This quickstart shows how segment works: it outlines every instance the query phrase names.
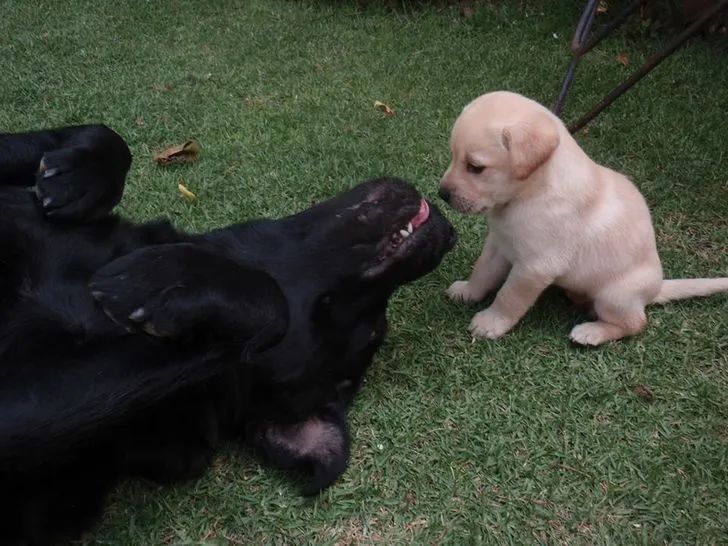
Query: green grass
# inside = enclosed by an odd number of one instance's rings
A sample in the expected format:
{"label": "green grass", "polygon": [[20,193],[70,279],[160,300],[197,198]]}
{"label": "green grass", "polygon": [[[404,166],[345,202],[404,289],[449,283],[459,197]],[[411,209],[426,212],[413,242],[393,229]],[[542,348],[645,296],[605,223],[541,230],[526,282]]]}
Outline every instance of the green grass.
{"label": "green grass", "polygon": [[[390,308],[391,333],[351,413],[354,446],[350,469],[336,485],[315,501],[298,497],[295,483],[232,446],[222,452],[208,474],[196,483],[164,488],[128,482],[114,494],[102,522],[86,540],[98,544],[275,544],[666,543],[724,543],[728,537],[728,298],[718,296],[651,309],[649,330],[637,338],[588,351],[570,347],[566,337],[576,317],[555,294],[547,294],[512,333],[498,342],[472,342],[466,328],[475,308],[447,302],[442,293],[451,281],[467,275],[483,241],[484,221],[448,213],[460,233],[460,245],[434,274],[397,294]],[[456,9],[429,8],[413,11],[359,10],[347,3],[270,0],[222,1],[29,2],[0,1],[0,130],[16,130],[102,120],[127,138],[136,157],[121,210],[137,220],[167,214],[183,228],[202,230],[253,216],[288,214],[371,176],[389,173],[406,177],[434,199],[439,177],[448,163],[448,129],[464,104],[486,90],[508,88],[551,103],[567,61],[568,42],[580,8],[578,2],[502,3],[464,19]],[[651,205],[667,276],[728,275],[728,161],[727,150],[728,60],[698,40],[671,58],[578,137],[592,157],[633,177]],[[620,34],[591,53],[580,69],[567,114],[570,118],[587,108],[660,44]],[[155,149],[195,137],[204,148],[200,162],[188,167],[160,169],[150,160]],[[182,200],[175,189],[181,179],[199,197],[193,204]],[[397,116],[389,120],[372,107],[376,99],[393,106]],[[633,393],[636,386],[647,385],[655,395],[651,404]],[[631,59],[627,69],[614,60],[622,52]]]}

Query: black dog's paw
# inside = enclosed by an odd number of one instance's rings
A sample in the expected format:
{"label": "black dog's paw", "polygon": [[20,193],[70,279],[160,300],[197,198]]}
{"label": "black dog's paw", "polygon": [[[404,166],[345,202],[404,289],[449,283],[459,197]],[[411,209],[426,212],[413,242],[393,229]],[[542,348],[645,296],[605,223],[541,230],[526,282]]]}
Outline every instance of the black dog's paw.
{"label": "black dog's paw", "polygon": [[190,243],[148,246],[117,259],[96,272],[89,283],[91,294],[112,320],[132,331],[140,330],[157,337],[174,337],[202,335],[238,342],[247,343],[257,349],[278,341],[287,330],[288,310],[285,298],[273,279],[264,273],[249,269],[225,257]]}
{"label": "black dog's paw", "polygon": [[104,174],[91,151],[81,148],[63,148],[44,153],[36,178],[35,191],[44,213],[50,218],[72,220],[93,219],[107,214],[118,200],[116,188],[110,188],[111,179],[104,180]]}
{"label": "black dog's paw", "polygon": [[176,298],[184,297],[184,290],[195,290],[195,287],[186,286],[174,263],[165,254],[163,246],[131,253],[116,260],[95,273],[89,284],[92,296],[112,320],[130,330],[142,330],[153,336],[162,337],[172,337],[180,330],[176,311],[173,307]]}
{"label": "black dog's paw", "polygon": [[35,179],[35,190],[41,207],[48,218],[70,220],[92,220],[108,214],[121,198],[126,175],[131,164],[131,155],[126,144],[118,134],[103,125],[82,127],[60,148],[46,152],[42,157]]}
{"label": "black dog's paw", "polygon": [[189,313],[195,313],[195,302],[200,299],[196,295],[204,290],[204,286],[196,285],[194,271],[201,265],[195,247],[190,244],[183,243],[168,245],[157,245],[141,249],[121,257],[96,272],[89,283],[90,292],[111,319],[130,330],[140,330],[157,337],[173,337],[180,334],[190,319]]}

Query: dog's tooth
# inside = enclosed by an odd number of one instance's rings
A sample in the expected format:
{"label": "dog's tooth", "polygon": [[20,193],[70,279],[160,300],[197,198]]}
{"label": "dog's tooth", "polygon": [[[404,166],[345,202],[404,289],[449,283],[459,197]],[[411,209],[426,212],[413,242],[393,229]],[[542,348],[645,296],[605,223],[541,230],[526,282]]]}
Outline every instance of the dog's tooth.
{"label": "dog's tooth", "polygon": [[413,226],[411,222],[410,221],[407,225],[407,231],[411,234],[413,231]]}
{"label": "dog's tooth", "polygon": [[401,229],[399,233],[405,238],[409,236],[410,234],[410,232],[404,229]]}

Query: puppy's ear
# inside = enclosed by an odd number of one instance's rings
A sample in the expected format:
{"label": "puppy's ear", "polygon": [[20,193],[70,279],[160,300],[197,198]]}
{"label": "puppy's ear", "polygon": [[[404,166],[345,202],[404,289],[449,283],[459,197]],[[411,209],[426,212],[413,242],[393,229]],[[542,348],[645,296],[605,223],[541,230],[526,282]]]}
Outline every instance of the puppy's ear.
{"label": "puppy's ear", "polygon": [[512,170],[517,179],[522,180],[529,176],[550,157],[558,145],[560,138],[558,132],[558,127],[554,120],[547,114],[542,111],[524,120],[503,130],[502,135],[502,143],[509,153]]}
{"label": "puppy's ear", "polygon": [[303,490],[303,494],[307,496],[314,495],[333,484],[336,480],[347,468],[350,450],[350,439],[343,411],[338,409],[333,412],[328,411],[324,414],[311,417],[304,421],[293,424],[267,424],[255,433],[254,444],[261,449],[269,461],[280,468],[289,469],[301,468],[311,473],[310,480]]}

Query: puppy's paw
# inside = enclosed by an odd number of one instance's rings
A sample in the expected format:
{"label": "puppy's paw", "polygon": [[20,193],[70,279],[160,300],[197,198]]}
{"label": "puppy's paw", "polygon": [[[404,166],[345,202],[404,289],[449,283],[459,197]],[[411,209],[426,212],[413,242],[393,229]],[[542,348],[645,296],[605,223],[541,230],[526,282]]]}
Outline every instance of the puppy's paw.
{"label": "puppy's paw", "polygon": [[511,329],[515,325],[514,321],[495,312],[490,309],[487,309],[476,314],[471,321],[469,329],[474,336],[493,340],[501,337]]}
{"label": "puppy's paw", "polygon": [[456,281],[447,289],[446,293],[449,298],[454,301],[465,302],[465,303],[477,301],[480,299],[477,295],[472,292],[470,283],[467,281]]}
{"label": "puppy's paw", "polygon": [[603,325],[598,322],[587,322],[578,325],[573,328],[570,334],[571,341],[578,344],[588,346],[597,346],[604,343],[610,339],[607,334]]}

